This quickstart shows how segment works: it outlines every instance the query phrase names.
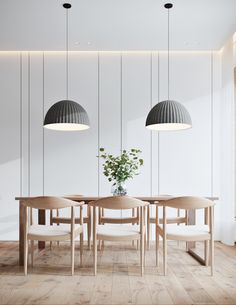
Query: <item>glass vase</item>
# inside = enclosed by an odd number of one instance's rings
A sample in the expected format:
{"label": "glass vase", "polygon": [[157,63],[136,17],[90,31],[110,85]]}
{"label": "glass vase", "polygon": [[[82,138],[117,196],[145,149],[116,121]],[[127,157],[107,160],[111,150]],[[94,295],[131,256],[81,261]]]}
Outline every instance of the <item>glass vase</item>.
{"label": "glass vase", "polygon": [[117,181],[112,185],[111,192],[113,195],[114,196],[125,196],[127,193],[127,189],[124,181],[120,182],[121,181]]}

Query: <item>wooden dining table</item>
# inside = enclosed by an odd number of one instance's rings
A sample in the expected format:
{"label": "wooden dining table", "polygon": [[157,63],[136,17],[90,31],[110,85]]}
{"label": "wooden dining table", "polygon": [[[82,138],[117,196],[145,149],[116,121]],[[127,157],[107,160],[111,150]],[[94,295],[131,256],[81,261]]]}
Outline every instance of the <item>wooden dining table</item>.
{"label": "wooden dining table", "polygon": [[[24,265],[24,250],[25,238],[24,240],[25,215],[24,211],[25,207],[23,204],[23,202],[31,199],[36,197],[16,197],[15,200],[19,201],[19,265],[22,266]],[[80,202],[82,201],[86,204],[92,201],[105,197],[91,196],[71,195],[67,195],[62,197],[72,200],[76,202]],[[195,252],[196,242],[188,242],[187,252],[203,265],[205,265],[208,263],[204,260],[206,259]],[[151,205],[158,201],[164,201],[168,199],[174,198],[174,196],[164,196],[158,196],[134,196],[134,197],[143,201],[148,201]],[[42,225],[46,225],[46,214],[45,210],[38,210],[38,224]],[[189,225],[194,225],[196,222],[196,215],[195,210],[189,210]],[[39,240],[38,245],[39,250],[43,250],[45,247],[45,242]],[[214,201],[218,200],[218,197],[204,197],[210,200]]]}

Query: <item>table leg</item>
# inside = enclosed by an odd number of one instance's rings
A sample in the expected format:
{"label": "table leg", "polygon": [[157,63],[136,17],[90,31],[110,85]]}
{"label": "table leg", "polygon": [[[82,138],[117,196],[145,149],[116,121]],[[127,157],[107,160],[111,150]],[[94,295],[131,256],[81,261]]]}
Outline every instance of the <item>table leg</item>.
{"label": "table leg", "polygon": [[[205,258],[203,258],[194,251],[194,250],[196,247],[196,242],[188,242],[187,245],[187,252],[193,257],[201,264],[203,265],[207,265],[207,261],[206,263]],[[188,220],[188,224],[191,225],[195,225],[196,223],[196,211],[194,210],[189,210]],[[206,248],[206,243],[204,245]],[[206,251],[204,248],[204,252]]]}
{"label": "table leg", "polygon": [[[47,224],[46,223],[45,210],[39,210],[38,213],[38,224],[43,225]],[[38,241],[38,248],[39,250],[43,250],[45,247],[45,242],[43,241]]]}
{"label": "table leg", "polygon": [[24,237],[24,233],[25,215],[25,208],[22,201],[20,201],[19,204],[19,265],[22,266],[24,265],[24,246],[25,242]]}

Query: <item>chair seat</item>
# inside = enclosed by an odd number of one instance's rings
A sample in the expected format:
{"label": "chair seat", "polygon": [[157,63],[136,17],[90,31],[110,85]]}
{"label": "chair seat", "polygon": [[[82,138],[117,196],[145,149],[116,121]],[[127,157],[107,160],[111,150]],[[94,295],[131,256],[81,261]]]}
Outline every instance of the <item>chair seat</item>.
{"label": "chair seat", "polygon": [[140,227],[136,225],[118,225],[115,224],[111,225],[98,225],[97,228],[97,233],[98,239],[111,240],[123,240],[127,239],[129,240],[133,238],[134,239],[139,239],[140,233]]}
{"label": "chair seat", "polygon": [[[35,240],[66,240],[70,239],[71,233],[71,226],[69,225],[54,226],[46,225],[33,225],[29,227],[28,232],[28,239]],[[75,232],[75,237],[80,233],[82,233],[82,226],[77,226],[76,224],[74,234]]]}
{"label": "chair seat", "polygon": [[[205,240],[210,238],[209,227],[208,225],[178,225],[180,226],[174,225],[167,225],[166,227],[167,239],[186,240],[186,241],[191,240],[196,240],[194,241],[201,240]],[[162,228],[164,226],[160,225],[158,225]]]}

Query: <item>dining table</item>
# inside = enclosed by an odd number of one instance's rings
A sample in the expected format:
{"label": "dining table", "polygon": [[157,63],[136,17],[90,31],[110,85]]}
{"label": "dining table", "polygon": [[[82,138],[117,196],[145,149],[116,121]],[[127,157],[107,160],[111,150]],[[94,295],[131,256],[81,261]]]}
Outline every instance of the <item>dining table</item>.
{"label": "dining table", "polygon": [[[22,204],[26,201],[36,197],[37,196],[31,196],[25,197],[14,197],[19,203],[19,265],[22,266],[24,265],[24,247],[25,241],[24,237],[25,219],[25,206]],[[176,197],[177,196],[158,195],[156,196],[133,196],[133,197],[150,203],[150,205],[154,204],[158,202],[164,202],[169,199]],[[187,252],[199,262],[203,265],[207,265],[207,261],[205,259],[205,255],[203,256],[196,252],[196,242],[187,242]],[[104,196],[92,196],[71,195],[59,196],[77,202],[84,201],[84,204],[88,204],[89,202],[97,200],[106,197]],[[46,214],[45,210],[38,210],[38,224],[42,225],[46,225]],[[188,223],[190,225],[194,225],[196,222],[196,210],[189,210]],[[39,250],[43,250],[45,247],[45,241],[39,241],[38,246]],[[203,198],[206,198],[210,200],[215,201],[219,199],[218,197],[211,197],[207,196]],[[205,223],[208,221],[205,217]]]}

